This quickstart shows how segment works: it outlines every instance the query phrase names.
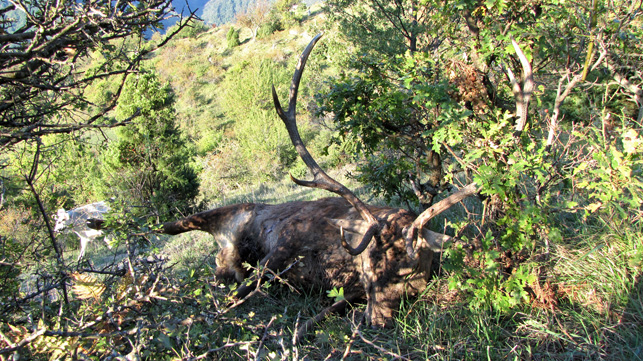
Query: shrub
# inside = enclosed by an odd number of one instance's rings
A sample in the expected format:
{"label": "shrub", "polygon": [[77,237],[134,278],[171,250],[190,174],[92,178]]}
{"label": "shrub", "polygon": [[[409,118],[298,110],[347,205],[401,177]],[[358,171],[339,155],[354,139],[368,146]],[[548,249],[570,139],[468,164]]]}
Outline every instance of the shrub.
{"label": "shrub", "polygon": [[240,45],[239,34],[239,30],[238,30],[231,26],[226,36],[227,44],[227,48],[231,49]]}
{"label": "shrub", "polygon": [[110,145],[110,150],[102,155],[105,161],[104,170],[105,193],[118,192],[118,198],[130,200],[138,206],[146,206],[154,215],[165,218],[178,212],[190,211],[194,204],[194,199],[198,192],[198,172],[194,162],[195,151],[175,123],[175,114],[172,95],[167,85],[162,85],[154,73],[147,72],[128,79],[117,108],[117,118],[124,119],[137,115],[129,126],[119,129],[118,140]]}
{"label": "shrub", "polygon": [[262,24],[259,29],[257,35],[258,38],[265,38],[271,35],[277,31],[279,31],[283,30],[283,26],[280,20],[276,18],[273,18]]}

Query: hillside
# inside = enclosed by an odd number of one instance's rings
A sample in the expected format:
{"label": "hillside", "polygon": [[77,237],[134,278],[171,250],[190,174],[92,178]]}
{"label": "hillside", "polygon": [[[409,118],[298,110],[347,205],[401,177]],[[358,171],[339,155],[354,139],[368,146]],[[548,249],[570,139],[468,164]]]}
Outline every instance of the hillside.
{"label": "hillside", "polygon": [[[245,12],[254,6],[259,1],[255,0],[209,0],[203,9],[202,19],[203,19],[205,23],[209,25],[214,24],[222,25],[233,21],[236,14]],[[301,2],[310,7],[320,2],[323,0],[306,0]],[[264,0],[273,5],[278,0]]]}
{"label": "hillside", "polygon": [[204,5],[202,18],[206,24],[218,24],[220,25],[228,23],[232,21],[237,13],[241,13],[247,11],[249,7],[255,4],[256,0],[210,0]]}
{"label": "hillside", "polygon": [[[180,16],[186,16],[189,10],[196,11],[196,16],[202,20],[206,25],[223,25],[234,21],[236,14],[245,12],[256,4],[258,0],[187,0],[173,0],[172,3],[176,12],[179,16],[168,19],[162,22],[166,29],[176,24]],[[301,2],[309,7],[322,2],[324,0],[305,0]],[[278,0],[265,0],[272,4]],[[165,33],[165,29],[160,32]]]}
{"label": "hillside", "polygon": [[[186,133],[192,138],[201,157],[199,161],[202,165],[202,186],[202,200],[210,202],[232,189],[249,187],[259,182],[285,179],[289,170],[295,174],[301,174],[303,165],[296,160],[283,127],[274,115],[270,93],[272,83],[285,98],[298,52],[313,35],[321,30],[315,24],[324,22],[324,14],[316,14],[301,25],[277,32],[266,38],[251,40],[249,29],[242,29],[239,47],[227,48],[226,39],[230,26],[211,28],[190,38],[185,38],[173,41],[161,50],[150,62],[158,72],[162,80],[169,82],[176,95],[177,120]],[[328,135],[318,127],[307,127],[307,103],[313,103],[314,90],[320,86],[321,74],[314,74],[315,69],[325,69],[325,73],[333,70],[324,65],[325,61],[323,54],[316,54],[311,62],[311,71],[304,79],[300,101],[300,114],[303,130],[309,134],[312,149],[322,153],[321,148]],[[230,156],[237,160],[230,162]]]}

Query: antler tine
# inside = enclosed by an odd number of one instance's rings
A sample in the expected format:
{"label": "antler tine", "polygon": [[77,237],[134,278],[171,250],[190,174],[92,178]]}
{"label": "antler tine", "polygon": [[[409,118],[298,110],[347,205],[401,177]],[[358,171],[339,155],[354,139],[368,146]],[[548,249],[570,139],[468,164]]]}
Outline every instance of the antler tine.
{"label": "antler tine", "polygon": [[413,245],[417,238],[421,229],[424,227],[429,220],[443,212],[464,199],[479,192],[481,188],[477,183],[473,182],[464,187],[422,212],[415,220],[412,224],[407,234],[406,243],[407,253],[411,259],[415,260],[417,256],[416,250]]}
{"label": "antler tine", "polygon": [[379,223],[371,223],[366,231],[363,236],[358,246],[354,248],[346,241],[343,228],[340,231],[340,235],[342,246],[346,249],[348,253],[354,256],[361,254],[368,246],[373,238],[380,229]]}
{"label": "antler tine", "polygon": [[281,106],[274,85],[272,87],[272,94],[275,107],[277,113],[284,123],[286,127],[293,145],[301,158],[313,174],[313,180],[309,181],[299,180],[290,175],[291,179],[297,184],[301,186],[324,189],[341,196],[357,209],[363,219],[369,223],[369,227],[357,248],[353,248],[342,238],[342,243],[351,255],[357,255],[364,251],[375,234],[379,232],[379,222],[375,217],[367,208],[365,204],[346,187],[329,176],[325,173],[310,154],[301,139],[296,122],[296,104],[299,84],[308,58],[318,40],[322,37],[321,33],[313,38],[300,57],[298,64],[294,73],[291,85],[289,103],[286,113]]}

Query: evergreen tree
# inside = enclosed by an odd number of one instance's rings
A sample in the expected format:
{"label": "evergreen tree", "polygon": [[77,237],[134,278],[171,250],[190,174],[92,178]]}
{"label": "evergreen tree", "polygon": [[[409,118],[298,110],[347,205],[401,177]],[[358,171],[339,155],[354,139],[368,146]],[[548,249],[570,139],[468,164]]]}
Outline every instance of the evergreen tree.
{"label": "evergreen tree", "polygon": [[240,45],[239,34],[239,30],[238,30],[231,26],[227,34],[226,35],[227,43],[227,47],[230,49]]}
{"label": "evergreen tree", "polygon": [[185,211],[194,205],[194,199],[198,192],[198,172],[193,160],[195,153],[175,123],[174,101],[169,86],[162,85],[154,73],[145,72],[128,80],[115,113],[118,119],[128,118],[138,114],[132,124],[119,130],[117,141],[111,145],[105,160],[105,170],[108,174],[104,179],[109,190],[118,193],[117,198],[130,200],[138,206],[143,206],[153,214],[165,220],[175,213]]}

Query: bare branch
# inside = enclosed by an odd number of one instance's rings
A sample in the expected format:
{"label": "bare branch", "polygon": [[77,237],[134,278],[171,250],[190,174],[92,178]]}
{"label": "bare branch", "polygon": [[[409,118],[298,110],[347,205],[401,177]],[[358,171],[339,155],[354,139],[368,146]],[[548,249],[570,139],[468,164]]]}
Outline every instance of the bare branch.
{"label": "bare branch", "polygon": [[41,329],[34,332],[19,342],[14,345],[10,345],[10,347],[0,349],[0,355],[10,354],[24,347],[32,342],[42,335],[46,332],[46,329]]}
{"label": "bare branch", "polygon": [[[27,19],[25,25],[9,34],[0,34],[0,91],[0,98],[7,100],[0,102],[0,148],[6,148],[24,141],[32,141],[46,134],[68,133],[83,129],[92,129],[125,125],[125,121],[115,124],[94,124],[115,106],[127,75],[136,72],[142,60],[151,52],[165,45],[169,40],[186,26],[187,22],[182,23],[160,43],[149,49],[134,49],[129,53],[123,50],[104,52],[108,57],[104,63],[121,64],[110,70],[102,68],[94,75],[73,66],[97,47],[109,46],[112,40],[136,35],[140,29],[155,26],[158,22],[171,16],[171,0],[153,0],[140,8],[132,7],[129,3],[116,0],[90,0],[63,8],[63,2],[48,3],[46,11],[31,8],[22,1],[14,0],[12,6],[25,12]],[[84,90],[95,80],[124,74],[121,83],[111,100],[101,107],[97,107],[89,102],[84,95]],[[96,113],[90,117],[76,109],[91,106]],[[54,119],[61,114],[65,114],[63,124],[58,124]],[[78,125],[69,124],[73,115],[78,117]],[[188,21],[196,16],[191,12]]]}
{"label": "bare branch", "polygon": [[[564,101],[569,95],[574,87],[583,80],[585,72],[576,74],[570,79],[572,73],[569,67],[561,78],[558,85],[556,98],[549,123],[548,136],[546,144],[546,149],[551,150],[554,140],[562,105]],[[594,63],[591,68],[593,71],[606,57],[607,52],[603,49],[600,53],[599,58]],[[563,92],[562,85],[567,78],[567,82]],[[608,62],[608,68],[610,65]]]}
{"label": "bare branch", "polygon": [[582,74],[577,74],[570,79],[567,83],[563,92],[562,87],[564,81],[569,78],[570,73],[568,69],[566,74],[562,76],[559,82],[557,93],[554,106],[551,117],[549,121],[549,128],[547,141],[546,146],[549,150],[553,144],[555,133],[558,123],[558,119],[560,115],[560,110],[563,102],[570,93],[573,88],[578,82],[582,80]]}

